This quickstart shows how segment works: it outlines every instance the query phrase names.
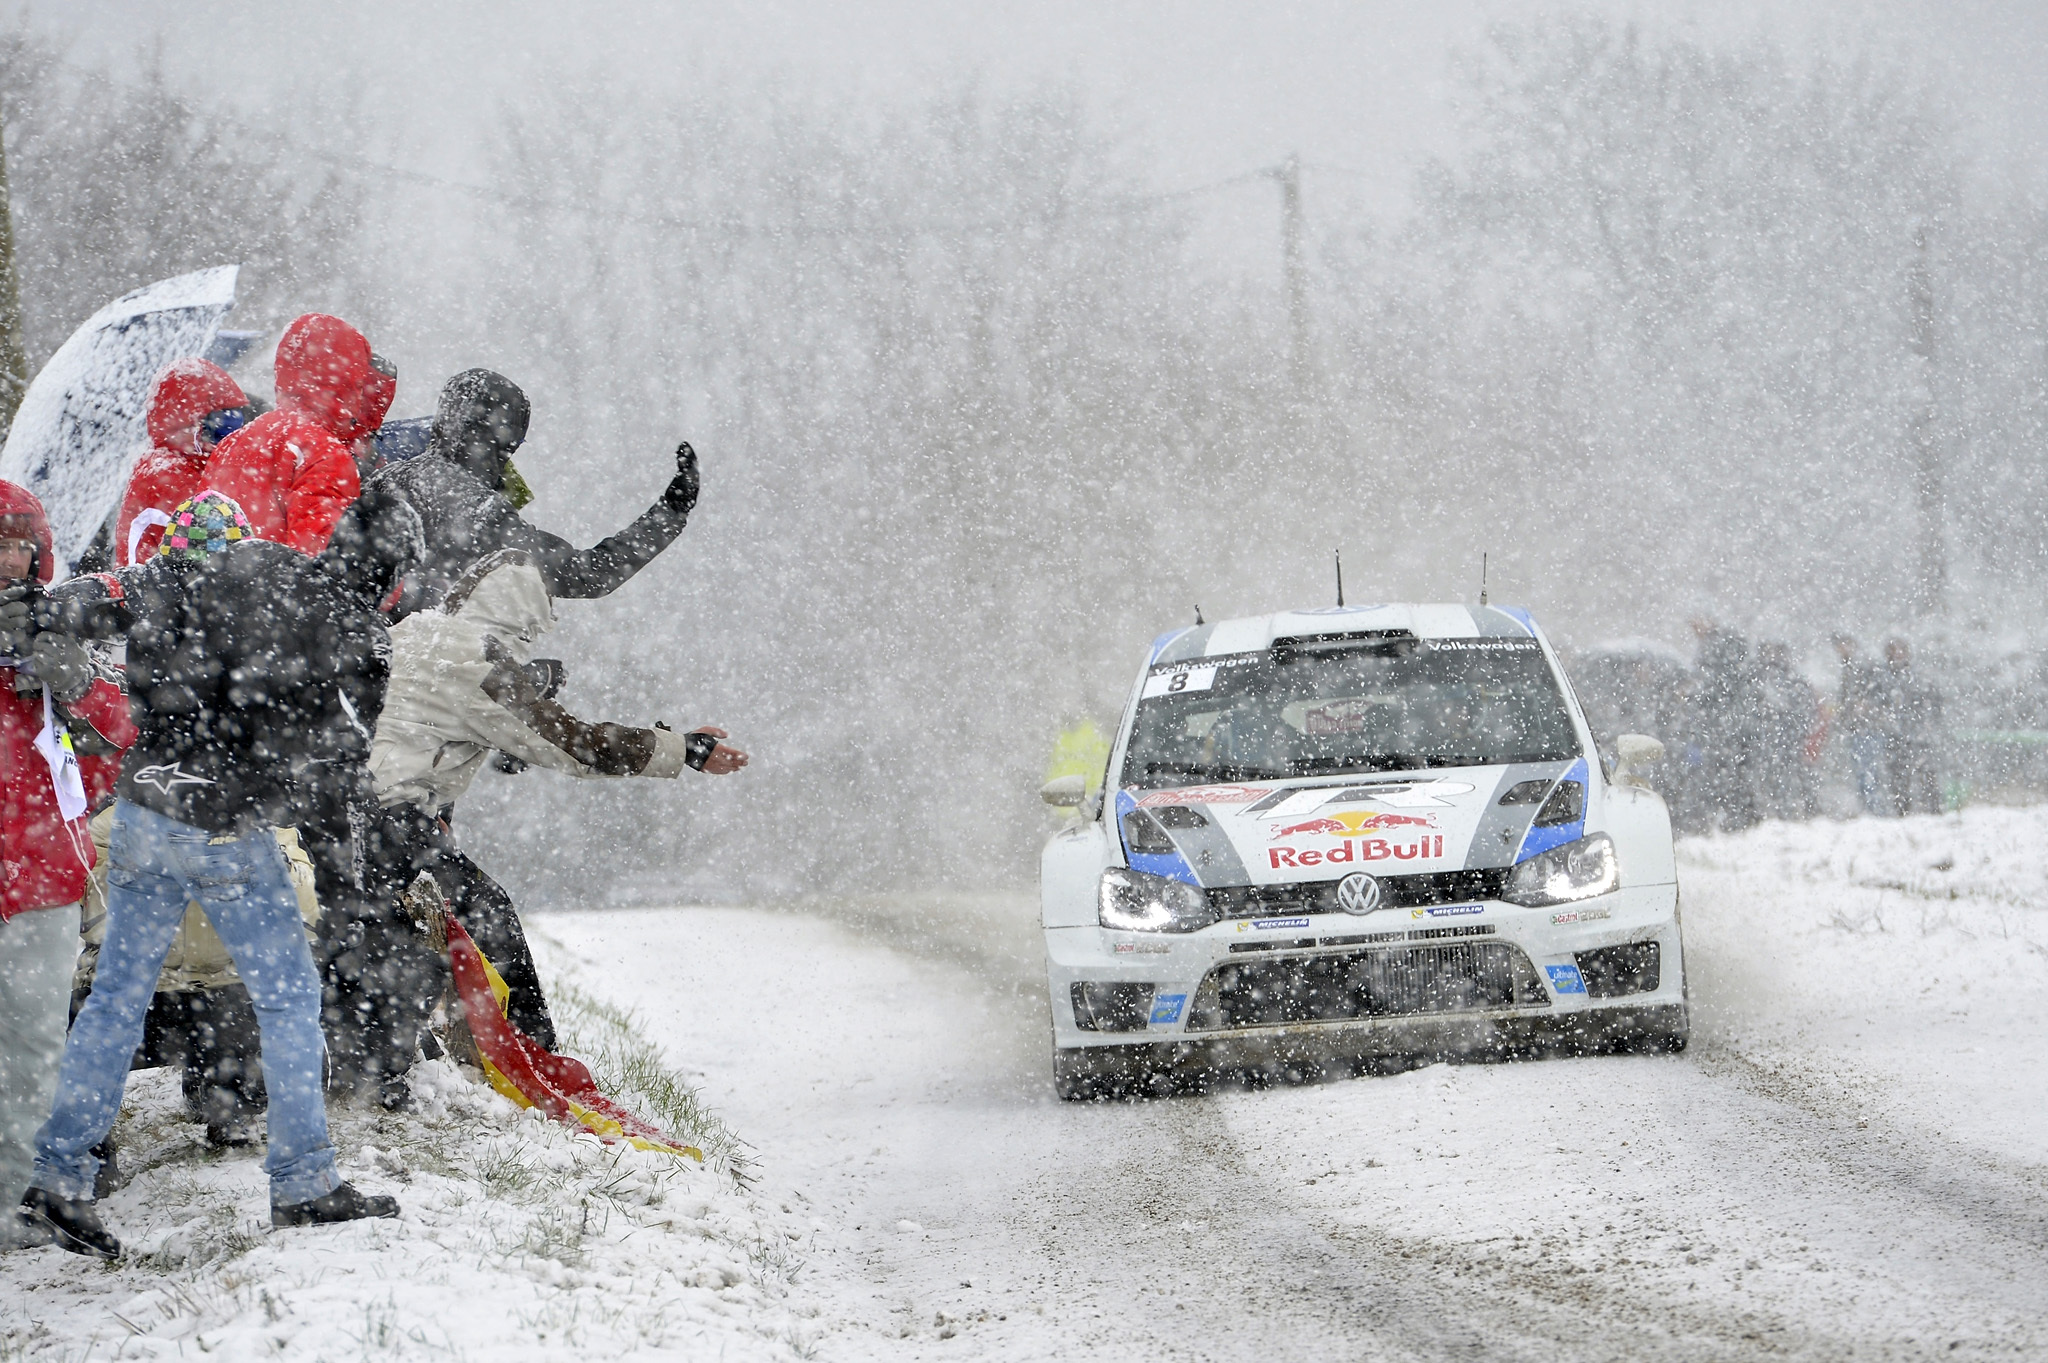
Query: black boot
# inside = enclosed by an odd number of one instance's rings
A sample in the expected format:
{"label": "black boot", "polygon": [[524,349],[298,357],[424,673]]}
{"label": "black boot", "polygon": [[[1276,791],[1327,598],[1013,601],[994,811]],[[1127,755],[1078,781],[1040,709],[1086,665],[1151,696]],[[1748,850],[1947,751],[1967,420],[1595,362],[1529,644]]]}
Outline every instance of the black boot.
{"label": "black boot", "polygon": [[22,1213],[30,1220],[48,1227],[60,1247],[74,1253],[108,1259],[118,1258],[122,1252],[119,1242],[103,1225],[91,1201],[62,1198],[39,1188],[31,1188],[21,1203]]}
{"label": "black boot", "polygon": [[113,1137],[111,1134],[89,1152],[101,1162],[96,1173],[93,1197],[94,1201],[102,1200],[121,1187],[126,1181],[123,1177]]}
{"label": "black boot", "polygon": [[394,1218],[400,1213],[396,1200],[388,1196],[362,1194],[346,1181],[328,1194],[310,1200],[294,1203],[280,1203],[272,1196],[272,1226],[286,1227],[335,1223],[367,1218]]}

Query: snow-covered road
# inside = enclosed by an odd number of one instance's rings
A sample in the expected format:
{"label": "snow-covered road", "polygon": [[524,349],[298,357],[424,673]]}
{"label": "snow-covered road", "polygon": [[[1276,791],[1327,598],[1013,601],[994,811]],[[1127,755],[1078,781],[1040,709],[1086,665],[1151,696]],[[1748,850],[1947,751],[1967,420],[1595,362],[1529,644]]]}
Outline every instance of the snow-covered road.
{"label": "snow-covered road", "polygon": [[0,1256],[0,1359],[221,1357],[533,1359],[1249,1359],[1539,1360],[2048,1358],[2048,1062],[2041,1002],[2048,985],[2048,807],[1902,821],[1778,826],[1680,846],[1697,1043],[1686,1055],[1428,1066],[1400,1074],[1148,1102],[1066,1105],[1052,1098],[1035,909],[1021,896],[897,898],[789,911],[690,908],[536,914],[529,923],[567,1038],[633,1102],[656,1102],[679,1066],[756,1152],[751,1190],[722,1173],[716,1124],[694,1120],[714,1154],[709,1167],[617,1148],[515,1108],[451,1062],[422,1065],[412,1114],[333,1106],[334,1135],[350,1178],[402,1200],[401,1220],[273,1232],[256,1151],[206,1152],[167,1071],[136,1075],[119,1135],[130,1177],[106,1208],[132,1253],[104,1267],[47,1248]]}
{"label": "snow-covered road", "polygon": [[713,909],[553,915],[535,923],[545,957],[631,1004],[759,1153],[767,1210],[809,1231],[792,1299],[819,1357],[1592,1359],[2025,1357],[2048,1354],[2048,1068],[2040,1006],[2048,975],[2048,811],[1983,809],[1956,818],[1771,827],[1685,846],[1681,873],[1698,1029],[1690,1054],[1426,1067],[1405,1074],[1142,1103],[1063,1105],[1051,1098],[1031,902],[1025,899],[900,901],[805,914]]}

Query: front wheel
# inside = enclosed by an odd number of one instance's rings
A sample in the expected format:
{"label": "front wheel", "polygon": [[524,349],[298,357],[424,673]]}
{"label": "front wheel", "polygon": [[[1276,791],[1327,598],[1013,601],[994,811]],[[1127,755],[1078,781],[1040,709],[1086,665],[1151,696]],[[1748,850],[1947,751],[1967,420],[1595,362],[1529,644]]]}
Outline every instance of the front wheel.
{"label": "front wheel", "polygon": [[1689,1010],[1683,1003],[1644,1010],[1631,1016],[1626,1023],[1615,1028],[1610,1034],[1615,1049],[1638,1054],[1678,1054],[1686,1050],[1689,1042]]}
{"label": "front wheel", "polygon": [[1053,1052],[1053,1081],[1056,1094],[1062,1101],[1075,1102],[1098,1100],[1111,1096],[1114,1086],[1110,1081],[1110,1075],[1118,1067],[1111,1064],[1115,1048],[1055,1048]]}
{"label": "front wheel", "polygon": [[1091,1101],[1158,1098],[1199,1087],[1199,1080],[1180,1073],[1169,1056],[1161,1054],[1160,1048],[1140,1046],[1056,1048],[1053,1053],[1054,1088],[1062,1101]]}

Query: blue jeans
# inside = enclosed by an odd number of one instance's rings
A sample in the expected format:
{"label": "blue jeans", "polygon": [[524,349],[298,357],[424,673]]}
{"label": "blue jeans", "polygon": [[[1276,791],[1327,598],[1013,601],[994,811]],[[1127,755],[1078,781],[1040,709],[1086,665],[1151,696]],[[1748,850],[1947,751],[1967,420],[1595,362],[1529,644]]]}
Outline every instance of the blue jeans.
{"label": "blue jeans", "polygon": [[1860,799],[1865,810],[1868,814],[1890,817],[1902,813],[1893,799],[1887,736],[1878,732],[1862,732],[1849,735],[1848,744]]}
{"label": "blue jeans", "polygon": [[107,930],[91,993],[73,1024],[64,1051],[52,1113],[37,1135],[34,1186],[69,1199],[90,1199],[99,1162],[90,1152],[112,1128],[162,964],[190,900],[197,900],[232,956],[260,1021],[262,1062],[269,1093],[267,1169],[274,1201],[293,1203],[323,1196],[341,1184],[323,1107],[325,1047],[320,1026],[321,989],[284,857],[269,831],[216,840],[205,831],[125,801],[117,803],[110,839]]}

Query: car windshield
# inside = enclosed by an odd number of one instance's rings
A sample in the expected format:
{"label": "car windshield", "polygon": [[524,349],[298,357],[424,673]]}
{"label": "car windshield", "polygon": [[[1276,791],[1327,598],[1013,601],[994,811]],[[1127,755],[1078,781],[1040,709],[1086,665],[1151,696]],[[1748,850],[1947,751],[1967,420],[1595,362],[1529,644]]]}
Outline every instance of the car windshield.
{"label": "car windshield", "polygon": [[1347,773],[1564,760],[1577,755],[1576,735],[1555,677],[1537,640],[1492,638],[1402,639],[1329,641],[1154,666],[1147,675],[1127,750],[1121,785],[1144,788]]}

